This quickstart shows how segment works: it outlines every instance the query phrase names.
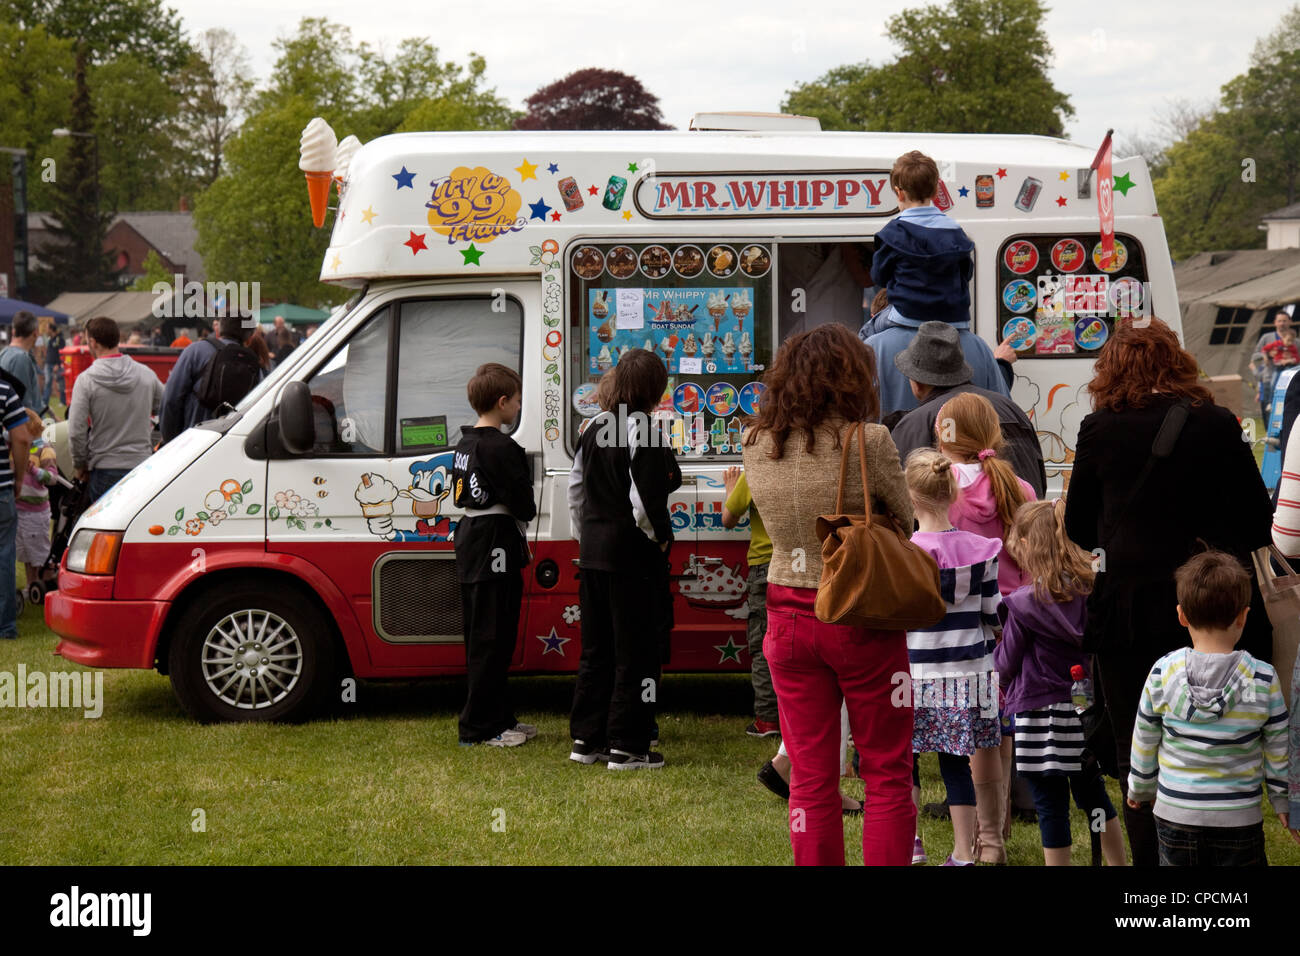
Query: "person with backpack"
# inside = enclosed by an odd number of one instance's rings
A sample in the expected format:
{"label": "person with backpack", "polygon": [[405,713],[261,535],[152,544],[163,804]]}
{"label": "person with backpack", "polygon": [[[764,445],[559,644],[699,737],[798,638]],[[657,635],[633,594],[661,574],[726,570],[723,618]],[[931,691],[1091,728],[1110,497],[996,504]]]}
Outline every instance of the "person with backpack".
{"label": "person with backpack", "polygon": [[256,355],[244,344],[252,329],[244,327],[244,319],[237,315],[220,318],[216,335],[188,345],[179,357],[166,384],[162,410],[161,430],[164,443],[170,441],[191,426],[223,414],[225,406],[234,406],[260,381],[264,373]]}
{"label": "person with backpack", "polygon": [[74,467],[78,478],[88,483],[89,501],[96,501],[131,470],[149,457],[152,451],[152,415],[157,413],[163,400],[163,385],[152,370],[119,351],[120,331],[116,321],[106,317],[96,317],[88,321],[87,328],[92,364],[76,379],[68,415],[69,436]]}

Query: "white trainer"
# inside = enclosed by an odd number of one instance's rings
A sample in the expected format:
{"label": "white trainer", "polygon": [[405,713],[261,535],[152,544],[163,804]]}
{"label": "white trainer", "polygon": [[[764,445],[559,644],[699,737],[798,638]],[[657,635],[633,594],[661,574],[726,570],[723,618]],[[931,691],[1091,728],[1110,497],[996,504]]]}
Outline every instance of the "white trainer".
{"label": "white trainer", "polygon": [[529,739],[525,734],[515,730],[505,730],[500,735],[483,741],[484,745],[500,747],[510,747],[519,746],[525,743]]}

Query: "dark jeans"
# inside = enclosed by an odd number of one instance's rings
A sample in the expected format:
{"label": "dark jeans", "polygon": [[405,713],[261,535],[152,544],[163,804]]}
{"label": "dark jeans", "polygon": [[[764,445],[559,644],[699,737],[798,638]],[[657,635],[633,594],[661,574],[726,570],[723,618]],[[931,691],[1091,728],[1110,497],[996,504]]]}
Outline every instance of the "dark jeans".
{"label": "dark jeans", "polygon": [[[1143,688],[1151,667],[1162,654],[1158,653],[1135,654],[1126,650],[1100,651],[1095,659],[1114,736],[1121,792],[1127,799],[1127,783],[1130,767],[1132,733]],[[1151,804],[1144,804],[1141,809],[1135,810],[1125,804],[1123,810],[1126,831],[1133,866],[1157,866],[1159,862],[1159,845]]]}
{"label": "dark jeans", "polygon": [[1156,818],[1159,846],[1159,866],[1233,867],[1255,867],[1268,866],[1262,822],[1242,827],[1206,827],[1175,824]]}
{"label": "dark jeans", "polygon": [[757,719],[772,723],[778,722],[778,707],[769,666],[761,648],[767,631],[767,616],[766,603],[768,564],[750,565],[747,582],[748,607],[747,630],[748,647],[751,657],[751,678],[754,695],[754,712]]}
{"label": "dark jeans", "polygon": [[[968,755],[956,755],[938,752],[937,756],[941,776],[945,785],[946,801],[949,806],[976,806],[976,798],[970,766],[970,759]],[[914,786],[920,787],[919,761],[922,754],[913,753],[912,780]]]}
{"label": "dark jeans", "polygon": [[658,693],[662,631],[663,595],[654,593],[655,583],[662,587],[663,575],[634,556],[629,558],[627,570],[613,572],[584,568],[580,571],[581,633],[582,647],[570,720],[571,737],[595,746],[604,746],[636,754],[648,753],[656,707],[645,682],[652,680],[655,699]]}
{"label": "dark jeans", "polygon": [[0,638],[15,638],[17,634],[16,549],[16,512],[13,488],[0,489]]}
{"label": "dark jeans", "polygon": [[1094,825],[1095,810],[1100,809],[1107,824],[1118,816],[1106,792],[1103,777],[1098,773],[1085,772],[1067,775],[1023,776],[1032,793],[1038,821],[1042,846],[1049,849],[1070,847],[1072,843],[1069,814],[1069,803],[1071,790],[1077,805],[1087,816],[1090,828]]}
{"label": "dark jeans", "polygon": [[475,743],[493,738],[518,723],[511,706],[508,690],[508,670],[516,647],[523,587],[522,574],[516,570],[489,581],[461,585],[466,654],[468,691],[465,705],[459,720],[459,737],[462,742]]}
{"label": "dark jeans", "polygon": [[88,483],[88,505],[99,499],[117,483],[129,473],[130,469],[95,469],[90,472]]}

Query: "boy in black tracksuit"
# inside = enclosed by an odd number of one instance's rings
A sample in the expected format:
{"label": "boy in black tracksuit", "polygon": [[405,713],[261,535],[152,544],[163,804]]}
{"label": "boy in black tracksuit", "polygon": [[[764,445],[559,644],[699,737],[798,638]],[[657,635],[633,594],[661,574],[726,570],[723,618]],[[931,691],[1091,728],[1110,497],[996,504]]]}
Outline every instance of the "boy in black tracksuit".
{"label": "boy in black tracksuit", "polygon": [[652,443],[649,411],[655,407],[666,383],[665,364],[647,350],[630,350],[601,384],[602,406],[608,410],[593,420],[580,440],[570,478],[569,500],[573,529],[580,542],[580,589],[582,650],[571,715],[572,760],[587,764],[606,759],[610,769],[661,768],[663,757],[650,751],[663,638],[671,623],[667,550],[673,539],[667,498],[681,483],[681,473],[670,445]]}
{"label": "boy in black tracksuit", "polygon": [[525,451],[499,429],[517,420],[521,401],[521,379],[513,369],[491,362],[479,368],[467,389],[472,407],[480,416],[475,426],[462,428],[463,436],[455,451],[452,475],[455,506],[466,511],[455,530],[454,540],[458,577],[461,585],[468,681],[467,701],[458,721],[461,744],[485,743],[496,746],[518,746],[536,734],[536,727],[518,722],[508,701],[507,674],[516,644],[523,587],[522,570],[531,560],[524,527],[537,514]]}

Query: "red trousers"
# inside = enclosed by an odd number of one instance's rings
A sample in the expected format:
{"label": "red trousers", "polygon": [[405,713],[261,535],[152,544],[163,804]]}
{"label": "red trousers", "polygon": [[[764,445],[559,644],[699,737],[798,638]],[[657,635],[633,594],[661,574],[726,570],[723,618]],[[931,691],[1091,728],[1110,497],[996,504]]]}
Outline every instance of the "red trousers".
{"label": "red trousers", "polygon": [[821,623],[814,614],[815,589],[788,587],[769,583],[767,599],[768,627],[763,647],[777,696],[782,734],[792,765],[789,808],[792,845],[795,865],[843,865],[845,861],[839,777],[840,701],[846,702],[852,735],[860,756],[859,772],[865,783],[863,851],[865,865],[910,866],[916,814],[911,795],[913,715],[909,691],[894,693],[898,687],[911,687],[905,631],[880,631]]}

